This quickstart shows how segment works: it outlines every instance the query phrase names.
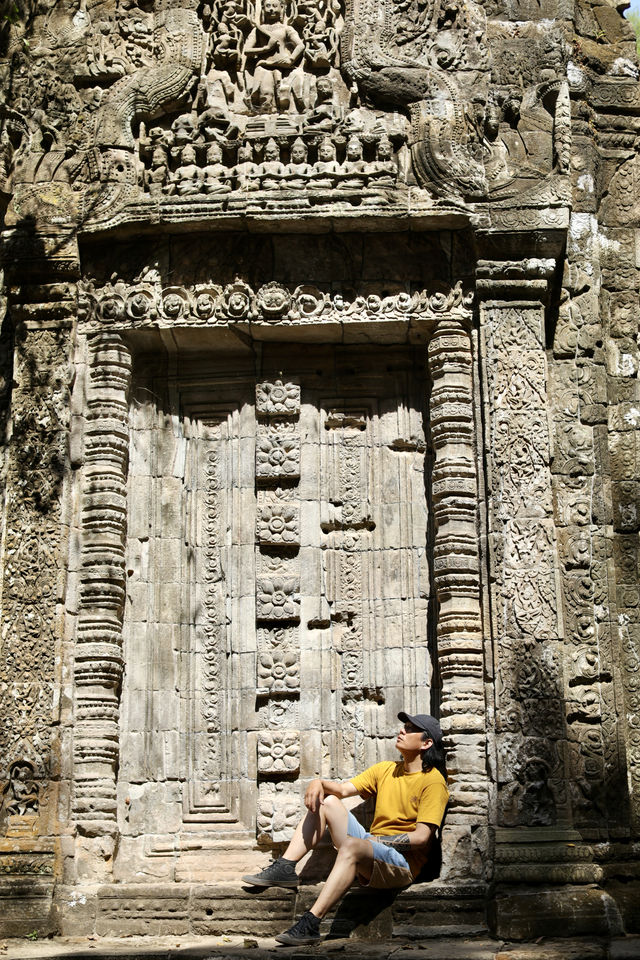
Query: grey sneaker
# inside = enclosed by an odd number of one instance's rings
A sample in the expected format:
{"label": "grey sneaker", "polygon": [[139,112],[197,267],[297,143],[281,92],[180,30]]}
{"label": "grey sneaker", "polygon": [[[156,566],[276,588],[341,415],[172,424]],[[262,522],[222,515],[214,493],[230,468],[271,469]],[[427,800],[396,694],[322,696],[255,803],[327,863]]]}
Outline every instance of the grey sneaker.
{"label": "grey sneaker", "polygon": [[301,917],[289,930],[275,937],[276,941],[289,945],[309,944],[322,941],[322,938],[319,931],[320,919],[316,917],[310,911],[306,911]]}
{"label": "grey sneaker", "polygon": [[297,887],[299,883],[299,879],[295,869],[294,862],[279,858],[259,873],[255,875],[246,875],[242,877],[242,880],[249,884],[261,887],[277,886],[289,888],[293,888]]}

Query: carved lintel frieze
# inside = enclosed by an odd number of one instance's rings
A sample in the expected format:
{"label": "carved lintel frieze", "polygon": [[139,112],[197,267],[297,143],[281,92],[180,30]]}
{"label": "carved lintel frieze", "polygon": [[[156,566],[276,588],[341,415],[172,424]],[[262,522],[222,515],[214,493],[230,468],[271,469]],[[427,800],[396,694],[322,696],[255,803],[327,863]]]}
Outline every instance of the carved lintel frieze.
{"label": "carved lintel frieze", "polygon": [[[292,289],[273,281],[255,290],[240,278],[222,287],[214,283],[200,284],[193,287],[163,287],[156,272],[150,270],[134,284],[116,281],[100,287],[89,281],[78,285],[78,316],[84,331],[146,327],[229,325],[235,323],[301,325],[323,323],[347,324],[405,322],[419,328],[432,325],[439,317],[453,315],[466,320],[470,315],[472,294],[459,283],[449,289],[401,289],[394,293],[381,292],[347,297],[340,292],[328,293],[310,285],[301,285]],[[290,396],[285,400],[283,416],[292,416],[292,385],[286,387]],[[276,415],[265,408],[264,416]],[[259,389],[258,396],[262,403],[262,393]]]}

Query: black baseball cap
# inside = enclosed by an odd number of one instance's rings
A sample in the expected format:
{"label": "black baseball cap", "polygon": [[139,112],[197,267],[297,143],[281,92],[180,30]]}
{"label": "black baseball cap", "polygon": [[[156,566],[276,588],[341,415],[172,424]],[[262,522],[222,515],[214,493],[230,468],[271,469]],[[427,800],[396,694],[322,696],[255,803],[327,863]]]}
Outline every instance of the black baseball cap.
{"label": "black baseball cap", "polygon": [[401,711],[397,717],[404,723],[409,722],[419,729],[427,733],[434,742],[442,741],[443,735],[439,722],[433,716],[421,714],[413,716]]}

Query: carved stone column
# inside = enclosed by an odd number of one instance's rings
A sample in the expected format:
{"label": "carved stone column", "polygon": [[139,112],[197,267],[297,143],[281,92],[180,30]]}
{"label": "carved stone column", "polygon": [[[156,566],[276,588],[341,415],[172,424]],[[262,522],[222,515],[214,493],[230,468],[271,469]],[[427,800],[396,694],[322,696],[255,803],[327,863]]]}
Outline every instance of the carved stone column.
{"label": "carved stone column", "polygon": [[[515,263],[480,263],[478,286],[486,436],[491,628],[495,677],[495,750],[496,806],[492,813],[496,836],[495,879],[510,884],[521,882],[589,882],[598,879],[597,869],[589,860],[590,852],[572,826],[571,804],[567,786],[568,750],[564,695],[564,632],[559,556],[553,510],[550,466],[553,454],[550,432],[544,301],[554,261],[534,260]],[[497,929],[508,931],[510,904],[499,896],[496,902]]]}
{"label": "carved stone column", "polygon": [[441,718],[447,744],[447,757],[451,783],[451,807],[447,823],[467,825],[485,821],[487,802],[485,711],[483,676],[483,653],[479,575],[478,498],[472,376],[472,346],[468,320],[446,316],[437,322],[429,346],[429,366],[433,383],[430,408],[431,435],[435,453],[432,482],[433,507],[436,525],[434,549],[434,581],[439,607],[437,627],[437,660],[442,683]]}
{"label": "carved stone column", "polygon": [[87,423],[85,437],[78,625],[75,664],[76,716],[74,743],[74,761],[75,765],[73,811],[79,832],[87,836],[105,836],[116,832],[116,779],[119,747],[118,734],[119,702],[123,667],[122,648],[122,623],[125,588],[124,556],[126,525],[126,492],[129,444],[128,427],[128,395],[132,356],[118,333],[104,333],[89,337],[89,377],[87,389]]}

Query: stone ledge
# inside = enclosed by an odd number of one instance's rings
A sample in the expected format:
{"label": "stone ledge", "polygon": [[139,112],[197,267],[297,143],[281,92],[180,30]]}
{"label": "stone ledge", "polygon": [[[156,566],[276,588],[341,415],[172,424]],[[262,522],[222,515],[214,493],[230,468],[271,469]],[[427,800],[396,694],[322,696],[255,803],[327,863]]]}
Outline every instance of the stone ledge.
{"label": "stone ledge", "polygon": [[[252,889],[240,882],[215,884],[115,884],[107,886],[57,888],[58,928],[64,936],[93,934],[99,937],[168,936],[240,934],[257,937],[274,936],[293,922],[294,918],[310,906],[319,891],[318,885],[303,885],[296,891],[276,888]],[[487,887],[481,883],[443,884],[417,884],[399,893],[352,888],[322,927],[327,934],[373,940],[391,937],[410,927],[420,931],[420,936],[457,935],[462,936],[486,931],[485,914]]]}

